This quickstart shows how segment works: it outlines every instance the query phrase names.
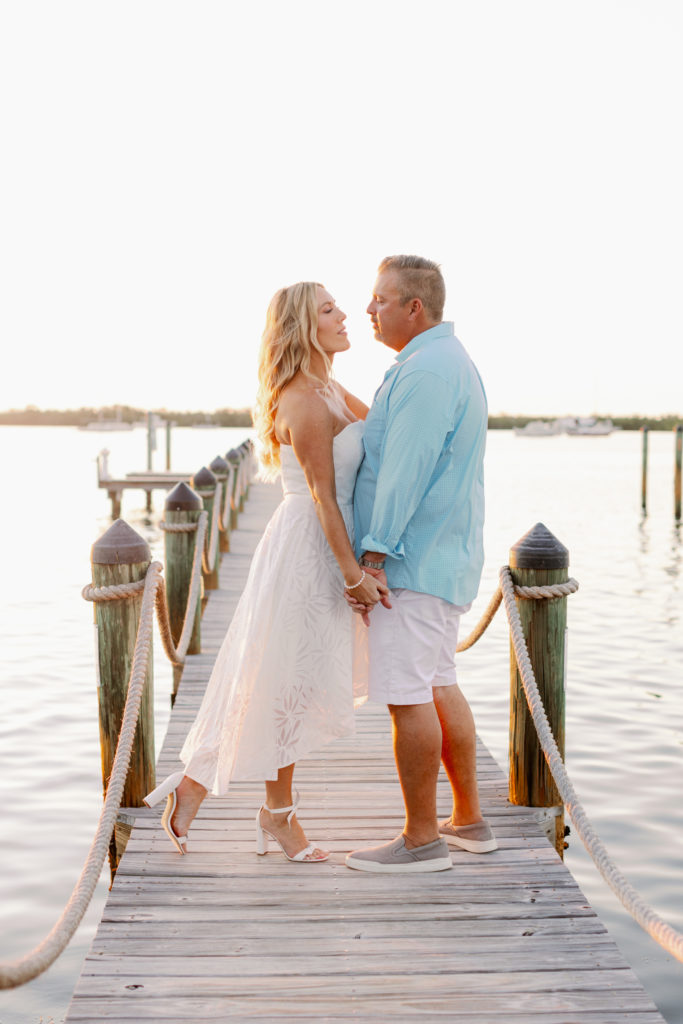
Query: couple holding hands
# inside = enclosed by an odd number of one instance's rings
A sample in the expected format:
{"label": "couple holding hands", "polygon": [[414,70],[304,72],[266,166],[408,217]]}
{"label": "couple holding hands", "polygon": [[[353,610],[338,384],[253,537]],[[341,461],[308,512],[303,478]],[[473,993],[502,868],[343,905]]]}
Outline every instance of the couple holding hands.
{"label": "couple holding hands", "polygon": [[[170,776],[145,799],[150,806],[167,797],[162,824],[181,855],[187,853],[187,830],[207,793],[226,794],[230,781],[264,779],[266,799],[256,816],[256,853],[265,854],[272,838],[289,860],[308,864],[326,861],[330,854],[309,842],[298,819],[293,777],[296,761],[326,742],[354,731],[354,708],[366,698],[387,704],[392,718],[395,758],[406,811],[404,832],[390,843],[349,853],[345,864],[354,869],[381,872],[427,872],[452,867],[448,843],[478,854],[496,849],[496,840],[481,814],[476,777],[474,720],[457,682],[454,658],[460,618],[476,596],[483,563],[483,463],[487,425],[487,401],[479,374],[448,322],[442,322],[445,288],[439,265],[417,256],[393,256],[382,260],[368,309],[376,338],[397,354],[369,408],[331,377],[334,355],[349,348],[344,315],[323,285],[305,281],[278,291],[270,303],[260,354],[256,422],[266,474],[282,476],[283,496],[253,557],[248,580],[215,663],[200,710],[180,753],[185,769]],[[453,791],[453,812],[445,822],[437,820],[436,783],[442,761]]]}

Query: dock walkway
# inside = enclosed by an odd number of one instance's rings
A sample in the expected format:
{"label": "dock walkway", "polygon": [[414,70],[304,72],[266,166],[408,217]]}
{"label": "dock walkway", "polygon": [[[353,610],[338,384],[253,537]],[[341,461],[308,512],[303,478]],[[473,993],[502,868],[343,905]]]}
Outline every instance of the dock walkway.
{"label": "dock walkway", "polygon": [[[328,862],[316,865],[289,864],[279,852],[255,856],[254,816],[263,797],[261,783],[235,783],[228,798],[206,800],[190,832],[190,855],[180,858],[159,826],[159,811],[136,810],[136,822],[65,1021],[83,1023],[163,1021],[168,1024],[255,1020],[291,1024],[307,1020],[397,1024],[441,1020],[497,1024],[664,1024],[661,1016],[530,813],[507,803],[507,780],[482,744],[478,751],[478,771],[484,810],[498,838],[500,849],[484,857],[453,851],[454,870],[426,875],[377,875],[348,870],[343,859],[348,850],[393,839],[403,825],[402,803],[392,755],[387,709],[367,704],[358,714],[356,736],[333,742],[298,765],[302,820],[311,839],[334,852]],[[280,493],[277,487],[255,483],[220,570],[220,590],[211,592],[202,622],[203,654],[188,658],[157,769],[159,779],[180,766],[177,755],[201,698],[215,655],[244,583],[251,556]],[[448,814],[450,791],[444,778],[439,807]]]}

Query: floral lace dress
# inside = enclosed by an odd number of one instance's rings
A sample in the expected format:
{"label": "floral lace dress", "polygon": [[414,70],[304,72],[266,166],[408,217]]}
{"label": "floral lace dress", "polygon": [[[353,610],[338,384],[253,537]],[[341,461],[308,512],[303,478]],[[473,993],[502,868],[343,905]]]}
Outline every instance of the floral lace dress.
{"label": "floral lace dress", "polygon": [[[367,692],[367,655],[364,625],[351,611],[343,598],[343,578],[321,528],[303,472],[290,446],[281,446],[283,500],[274,513],[254,554],[246,585],[218,655],[198,714],[180,753],[187,774],[217,795],[226,793],[231,780],[276,779],[278,770],[336,737],[354,732],[354,706],[363,702]],[[353,540],[353,492],[357,470],[363,457],[362,421],[349,424],[333,440],[337,500],[350,536]]]}

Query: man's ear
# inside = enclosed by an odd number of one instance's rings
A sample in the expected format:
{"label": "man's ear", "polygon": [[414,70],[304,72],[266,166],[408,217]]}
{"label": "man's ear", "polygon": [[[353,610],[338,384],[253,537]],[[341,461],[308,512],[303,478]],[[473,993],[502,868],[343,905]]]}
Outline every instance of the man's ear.
{"label": "man's ear", "polygon": [[409,319],[413,320],[418,318],[424,309],[423,303],[420,298],[417,297],[410,300],[409,309]]}

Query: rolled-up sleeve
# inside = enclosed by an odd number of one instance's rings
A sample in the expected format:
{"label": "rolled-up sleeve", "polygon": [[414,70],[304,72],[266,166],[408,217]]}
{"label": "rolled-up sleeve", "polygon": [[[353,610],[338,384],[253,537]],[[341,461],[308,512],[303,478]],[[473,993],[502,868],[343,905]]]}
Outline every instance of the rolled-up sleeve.
{"label": "rolled-up sleeve", "polygon": [[369,530],[361,539],[362,550],[384,553],[396,559],[403,559],[405,553],[402,535],[428,489],[448,434],[453,428],[453,389],[440,377],[428,371],[419,370],[405,375],[396,381],[388,400],[386,427],[382,444],[376,488]]}

